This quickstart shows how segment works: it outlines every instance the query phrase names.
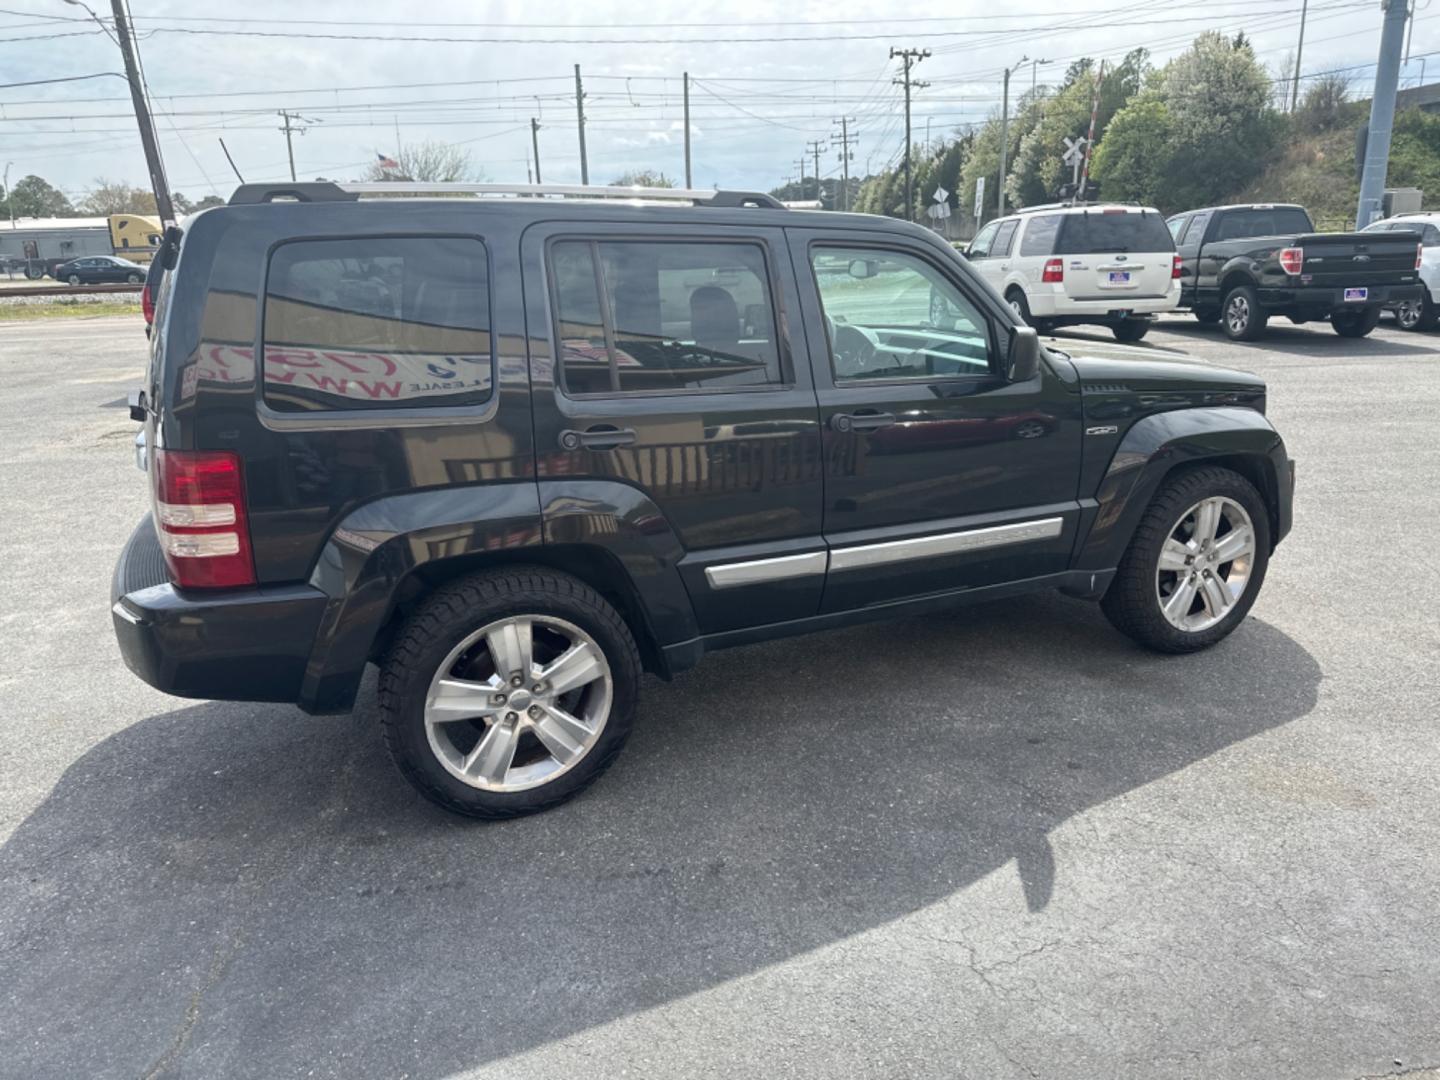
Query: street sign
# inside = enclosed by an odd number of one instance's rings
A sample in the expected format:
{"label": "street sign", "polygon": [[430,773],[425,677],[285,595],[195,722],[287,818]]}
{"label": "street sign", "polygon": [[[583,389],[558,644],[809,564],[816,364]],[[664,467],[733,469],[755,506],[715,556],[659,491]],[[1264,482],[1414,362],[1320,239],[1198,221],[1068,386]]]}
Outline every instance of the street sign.
{"label": "street sign", "polygon": [[985,176],[977,177],[976,185],[974,207],[974,216],[977,223],[980,221],[982,212],[984,198],[985,184]]}
{"label": "street sign", "polygon": [[938,185],[932,196],[933,200],[938,203],[945,203],[948,198],[950,193],[941,186]]}
{"label": "street sign", "polygon": [[927,216],[935,220],[942,220],[951,217],[951,209],[948,202],[938,202],[926,209]]}

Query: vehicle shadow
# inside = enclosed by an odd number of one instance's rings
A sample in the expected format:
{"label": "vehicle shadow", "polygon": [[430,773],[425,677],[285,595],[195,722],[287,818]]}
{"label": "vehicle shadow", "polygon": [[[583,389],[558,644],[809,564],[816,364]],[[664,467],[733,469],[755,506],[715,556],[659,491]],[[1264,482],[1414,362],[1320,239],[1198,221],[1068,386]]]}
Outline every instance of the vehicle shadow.
{"label": "vehicle shadow", "polygon": [[[1330,355],[1346,354],[1344,359],[1366,359],[1372,357],[1430,356],[1440,354],[1440,334],[1404,333],[1402,340],[1372,335],[1360,339],[1340,337],[1325,322],[1316,322],[1297,327],[1282,318],[1269,322],[1262,340],[1254,343],[1230,342],[1218,325],[1203,325],[1195,322],[1167,321],[1161,327],[1165,332],[1196,340],[1210,340],[1242,350],[1253,345],[1270,352],[1321,358]],[[1381,323],[1382,328],[1396,329],[1393,323]]]}
{"label": "vehicle shadow", "polygon": [[[1189,658],[1151,656],[1110,631],[1093,605],[1045,596],[719,653],[671,686],[652,680],[630,749],[588,795],[544,815],[496,825],[451,818],[415,797],[387,762],[369,706],[353,717],[310,720],[287,708],[206,702],[143,720],[99,743],[77,760],[0,851],[0,939],[8,1000],[0,1025],[9,1076],[245,1076],[378,1074],[441,1078],[765,968],[919,910],[1014,862],[1016,916],[1043,908],[1067,882],[1046,837],[1073,816],[1311,711],[1321,674],[1314,658],[1281,631],[1253,617],[1219,648]],[[1207,692],[1212,686],[1244,686],[1243,698]]]}
{"label": "vehicle shadow", "polygon": [[[1055,330],[1054,334],[1044,336],[1054,338],[1063,348],[1065,342],[1084,342],[1125,349],[1144,349],[1160,353],[1170,353],[1179,356],[1186,355],[1184,350],[1168,345],[1161,344],[1147,337],[1136,342],[1120,343],[1108,331],[1100,330],[1089,331],[1082,329],[1066,327]],[[1167,323],[1161,328],[1170,329]]]}

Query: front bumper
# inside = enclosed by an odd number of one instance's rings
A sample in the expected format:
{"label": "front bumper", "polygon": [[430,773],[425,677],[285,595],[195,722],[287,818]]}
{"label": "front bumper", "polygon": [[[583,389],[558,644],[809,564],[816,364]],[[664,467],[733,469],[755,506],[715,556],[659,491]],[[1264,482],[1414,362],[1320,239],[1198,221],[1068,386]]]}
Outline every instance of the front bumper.
{"label": "front bumper", "polygon": [[209,592],[177,590],[168,580],[150,515],[144,516],[122,552],[112,583],[112,617],[122,658],[135,675],[157,689],[180,697],[228,700],[291,702],[301,704],[305,673],[327,597],[307,584]]}

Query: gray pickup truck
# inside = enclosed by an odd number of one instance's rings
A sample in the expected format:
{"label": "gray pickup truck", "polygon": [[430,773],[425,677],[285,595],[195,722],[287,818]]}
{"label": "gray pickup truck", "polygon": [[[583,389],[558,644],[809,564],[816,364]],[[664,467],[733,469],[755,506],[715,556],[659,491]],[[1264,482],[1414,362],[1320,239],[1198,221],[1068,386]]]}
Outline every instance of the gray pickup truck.
{"label": "gray pickup truck", "polygon": [[1263,335],[1270,315],[1288,316],[1294,324],[1328,319],[1338,335],[1361,338],[1375,328],[1383,309],[1423,297],[1419,273],[1421,236],[1405,232],[1373,233],[1317,233],[1306,210],[1298,205],[1250,204],[1198,209],[1167,219],[1180,259],[1181,309],[1189,308],[1202,323],[1219,322],[1231,340],[1256,340]]}

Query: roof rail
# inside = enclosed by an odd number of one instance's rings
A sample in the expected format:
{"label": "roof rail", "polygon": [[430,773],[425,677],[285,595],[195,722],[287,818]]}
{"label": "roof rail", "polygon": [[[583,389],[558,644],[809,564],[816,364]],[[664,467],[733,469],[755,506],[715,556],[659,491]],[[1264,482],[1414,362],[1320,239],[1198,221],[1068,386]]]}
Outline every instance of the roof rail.
{"label": "roof rail", "polygon": [[623,186],[457,183],[453,182],[380,182],[344,183],[319,181],[287,184],[241,184],[228,200],[230,205],[256,204],[278,201],[318,202],[354,201],[364,197],[435,195],[471,195],[481,198],[521,198],[642,201],[649,203],[679,203],[720,208],[731,208],[748,206],[781,209],[784,205],[768,194],[757,192]]}

